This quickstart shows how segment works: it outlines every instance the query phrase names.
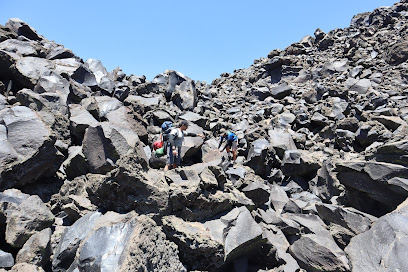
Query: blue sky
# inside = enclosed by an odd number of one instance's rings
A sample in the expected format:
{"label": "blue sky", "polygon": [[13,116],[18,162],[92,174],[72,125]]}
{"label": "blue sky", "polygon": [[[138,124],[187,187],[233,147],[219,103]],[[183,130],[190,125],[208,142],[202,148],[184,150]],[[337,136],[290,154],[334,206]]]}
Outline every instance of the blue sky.
{"label": "blue sky", "polygon": [[210,82],[224,72],[232,73],[235,69],[248,68],[256,58],[266,57],[271,50],[279,48],[283,49],[307,35],[313,36],[315,29],[320,28],[326,32],[338,28],[348,27],[353,15],[363,12],[373,11],[376,7],[393,5],[398,0],[295,0],[289,1],[263,0],[241,1],[220,0],[130,1],[118,0],[114,1],[76,0],[64,1],[52,0],[0,0],[0,24],[4,26],[9,18],[19,18],[37,30],[39,34],[70,49],[77,55],[85,60],[89,58],[99,59],[109,71],[119,66],[128,75],[145,75],[149,81],[167,69],[177,70],[194,80]]}

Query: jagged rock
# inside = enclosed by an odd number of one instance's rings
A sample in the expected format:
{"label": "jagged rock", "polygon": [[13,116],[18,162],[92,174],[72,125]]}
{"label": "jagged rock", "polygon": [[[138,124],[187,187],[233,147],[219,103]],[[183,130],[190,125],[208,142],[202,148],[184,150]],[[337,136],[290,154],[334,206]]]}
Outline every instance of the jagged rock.
{"label": "jagged rock", "polygon": [[[106,209],[121,212],[127,212],[133,210],[142,213],[150,212],[161,213],[165,213],[169,208],[169,188],[164,179],[162,173],[152,170],[145,172],[138,168],[132,169],[128,167],[128,162],[124,160],[118,162],[118,168],[111,173],[109,177],[101,179],[94,180],[88,190],[89,198],[93,204]],[[133,159],[133,164],[137,166],[137,160]]]}
{"label": "jagged rock", "polygon": [[82,141],[86,128],[91,127],[96,127],[99,123],[85,108],[79,105],[74,104],[70,104],[72,105],[69,105],[70,115],[70,130],[73,135],[80,141]]}
{"label": "jagged rock", "polygon": [[158,105],[159,107],[160,99],[159,97],[146,97],[133,95],[129,95],[124,101],[124,104],[127,105],[131,104],[136,102],[142,104],[145,109],[145,111],[149,111],[155,109]]}
{"label": "jagged rock", "polygon": [[282,162],[282,170],[285,175],[292,176],[292,175],[296,176],[300,176],[312,173],[320,168],[320,164],[306,151],[302,150],[286,150]]}
{"label": "jagged rock", "polygon": [[175,244],[167,240],[166,237],[161,228],[156,225],[154,221],[146,216],[138,216],[132,235],[129,238],[128,247],[122,254],[121,258],[123,261],[119,271],[145,271],[143,270],[160,271],[166,270],[173,271],[179,271],[183,272],[188,271],[179,260],[179,250]]}
{"label": "jagged rock", "polygon": [[408,166],[408,140],[405,140],[401,141],[384,144],[378,147],[374,154],[375,159],[378,161],[399,164],[404,166]]}
{"label": "jagged rock", "polygon": [[63,59],[67,59],[76,57],[74,53],[69,49],[65,48],[62,46],[57,46],[57,47],[52,49],[48,54],[46,57],[46,58],[50,60]]}
{"label": "jagged rock", "polygon": [[51,230],[52,229],[48,228],[32,235],[27,241],[22,248],[18,253],[16,257],[16,263],[27,263],[36,265],[45,268],[50,261],[51,251],[50,241],[51,237]]}
{"label": "jagged rock", "polygon": [[273,225],[259,224],[263,227],[264,236],[269,240],[267,241],[275,247],[277,251],[276,256],[278,263],[276,270],[278,271],[287,272],[292,271],[296,271],[300,269],[295,259],[288,253],[287,253],[290,245],[283,233],[280,229]]}
{"label": "jagged rock", "polygon": [[197,222],[187,222],[174,216],[168,216],[163,218],[163,227],[164,231],[171,241],[177,244],[180,251],[180,258],[189,270],[214,270],[221,267],[224,263],[224,251],[223,244],[218,241],[212,239],[209,230],[204,224]]}
{"label": "jagged rock", "polygon": [[383,116],[379,115],[381,116],[373,116],[372,119],[373,120],[380,122],[382,124],[388,129],[392,131],[396,130],[399,126],[403,125],[407,125],[407,123],[399,117],[393,116]]}
{"label": "jagged rock", "polygon": [[14,264],[14,259],[11,253],[3,252],[5,251],[0,250],[0,268],[11,268]]}
{"label": "jagged rock", "polygon": [[206,123],[208,119],[201,115],[190,111],[187,111],[186,113],[180,116],[179,117],[179,118],[193,123],[196,124],[201,127],[204,128],[206,127]]}
{"label": "jagged rock", "polygon": [[82,146],[71,146],[68,150],[68,158],[64,161],[62,165],[66,174],[69,179],[72,179],[78,176],[84,175],[88,173],[88,165],[85,156],[82,151]]}
{"label": "jagged rock", "polygon": [[81,101],[81,105],[85,107],[97,120],[101,120],[101,118],[105,117],[107,114],[120,108],[123,104],[118,99],[110,97],[104,96],[96,96]]}
{"label": "jagged rock", "polygon": [[286,150],[295,150],[297,149],[295,144],[291,135],[283,129],[278,128],[274,128],[274,129],[268,131],[268,134],[270,138],[270,143],[271,145],[275,150],[278,156],[282,159]]}
{"label": "jagged rock", "polygon": [[344,227],[349,230],[354,234],[359,234],[369,230],[371,226],[377,219],[376,217],[363,213],[355,209],[351,208],[345,208],[329,204],[318,203],[316,206],[320,218],[326,222],[333,223]]}
{"label": "jagged rock", "polygon": [[38,35],[35,29],[34,29],[26,23],[21,20],[17,18],[12,18],[7,21],[7,22],[5,26],[9,29],[15,33],[20,36],[23,36],[31,40],[40,40],[43,38],[42,37]]}
{"label": "jagged rock", "polygon": [[[362,211],[375,215],[379,215],[391,211],[396,208],[399,204],[405,200],[408,195],[407,178],[407,168],[399,165],[377,162],[355,161],[340,161],[336,163],[336,178],[350,190],[348,200],[352,206]],[[359,192],[360,198],[354,197],[352,192]]]}
{"label": "jagged rock", "polygon": [[243,256],[249,256],[266,243],[266,239],[262,237],[263,232],[261,227],[255,222],[247,208],[243,207],[234,209],[224,216],[217,220],[207,221],[204,225],[209,228],[211,234],[211,238],[222,243],[224,246],[224,255],[227,262],[232,261]]}
{"label": "jagged rock", "polygon": [[191,221],[198,221],[207,219],[215,216],[216,215],[229,210],[235,206],[246,205],[250,206],[254,205],[253,202],[235,188],[231,186],[227,186],[221,183],[220,187],[223,186],[224,190],[216,190],[206,191],[202,190],[201,179],[195,172],[196,171],[185,169],[187,170],[173,171],[173,170],[166,174],[166,178],[172,182],[170,186],[170,201],[173,212],[183,219]]}
{"label": "jagged rock", "polygon": [[100,125],[96,127],[88,127],[85,133],[83,143],[83,152],[87,161],[89,165],[89,170],[93,173],[106,173],[113,169],[114,169],[115,163],[119,158],[119,155],[116,151],[115,147],[109,139],[105,134],[103,129]]}
{"label": "jagged rock", "polygon": [[269,200],[270,192],[269,188],[265,183],[257,182],[252,182],[252,183],[248,185],[242,189],[242,192],[257,205],[261,205],[265,203]]}
{"label": "jagged rock", "polygon": [[37,52],[38,47],[36,47],[34,42],[28,41],[22,41],[15,39],[9,39],[2,42],[0,44],[0,50],[2,50],[15,53],[21,57],[31,56],[34,57],[38,57],[38,50]]}
{"label": "jagged rock", "polygon": [[289,199],[286,193],[281,186],[275,185],[271,185],[270,188],[271,188],[270,199],[271,205],[278,214],[282,212],[283,208],[289,200]]}
{"label": "jagged rock", "polygon": [[261,138],[251,143],[251,146],[248,152],[247,160],[245,164],[252,168],[256,174],[262,177],[267,177],[273,167],[273,163],[275,159],[274,157],[275,153],[270,144],[268,140]]}
{"label": "jagged rock", "polygon": [[406,244],[407,234],[406,229],[404,226],[407,219],[407,201],[404,201],[395,211],[380,218],[374,223],[371,229],[352,238],[350,244],[346,247],[345,252],[348,254],[353,270],[360,271],[403,271],[408,269],[406,261]]}
{"label": "jagged rock", "polygon": [[270,90],[272,97],[276,99],[282,99],[287,96],[291,94],[292,90],[292,89],[287,83],[283,83],[279,85],[274,87]]}
{"label": "jagged rock", "polygon": [[51,226],[54,221],[54,216],[46,205],[42,201],[38,196],[34,195],[24,200],[12,213],[7,215],[6,238],[7,243],[14,247],[21,248],[24,244],[31,236],[37,232],[47,228]]}
{"label": "jagged rock", "polygon": [[299,240],[295,241],[290,247],[290,253],[296,260],[301,268],[311,272],[324,271],[350,271],[350,267],[346,255],[333,241],[326,237],[322,237],[312,234],[306,234],[301,236]]}
{"label": "jagged rock", "polygon": [[52,61],[41,58],[35,57],[24,57],[17,60],[15,66],[15,67],[12,71],[15,78],[22,86],[32,89],[38,82],[41,77],[45,74],[49,74],[54,68],[55,70],[55,65]]}
{"label": "jagged rock", "polygon": [[82,217],[71,226],[65,229],[53,257],[52,266],[53,271],[66,271],[71,265],[75,258],[76,253],[78,248],[80,244],[86,237],[90,233],[97,221],[101,217],[101,213],[97,212],[92,212]]}
{"label": "jagged rock", "polygon": [[14,186],[22,186],[26,184],[35,182],[40,177],[47,174],[53,174],[57,169],[55,165],[61,159],[57,157],[57,152],[54,146],[55,138],[53,138],[49,129],[40,119],[36,113],[27,107],[19,106],[16,106],[0,111],[0,121],[3,125],[0,125],[0,141],[2,148],[0,161],[3,163],[0,169],[0,188],[10,188]]}
{"label": "jagged rock", "polygon": [[93,88],[97,86],[98,84],[96,77],[88,67],[82,64],[72,73],[71,78],[73,79],[77,82],[85,86]]}

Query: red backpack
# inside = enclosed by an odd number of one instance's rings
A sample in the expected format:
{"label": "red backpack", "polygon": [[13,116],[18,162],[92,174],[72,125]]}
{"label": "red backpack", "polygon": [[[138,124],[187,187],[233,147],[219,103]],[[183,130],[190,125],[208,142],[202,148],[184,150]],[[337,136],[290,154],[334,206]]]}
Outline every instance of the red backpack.
{"label": "red backpack", "polygon": [[163,147],[163,141],[157,140],[159,141],[155,141],[153,144],[153,149],[156,150],[162,147]]}

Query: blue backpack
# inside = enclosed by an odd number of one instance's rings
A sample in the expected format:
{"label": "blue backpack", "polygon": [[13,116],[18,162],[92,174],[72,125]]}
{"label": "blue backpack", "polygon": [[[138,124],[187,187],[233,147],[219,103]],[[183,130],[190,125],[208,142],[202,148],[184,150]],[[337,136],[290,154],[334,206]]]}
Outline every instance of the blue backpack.
{"label": "blue backpack", "polygon": [[167,141],[169,137],[169,134],[171,130],[173,127],[173,123],[170,121],[165,121],[161,126],[162,139],[163,141]]}

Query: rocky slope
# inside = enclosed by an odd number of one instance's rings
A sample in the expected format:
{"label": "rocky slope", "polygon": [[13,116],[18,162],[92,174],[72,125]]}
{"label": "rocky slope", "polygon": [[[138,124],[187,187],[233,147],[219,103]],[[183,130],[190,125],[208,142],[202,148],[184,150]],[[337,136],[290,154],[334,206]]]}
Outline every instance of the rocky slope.
{"label": "rocky slope", "polygon": [[[408,106],[407,102],[408,78],[408,1],[404,0],[391,7],[378,8],[372,12],[356,15],[348,28],[335,30],[325,33],[320,30],[283,50],[274,50],[248,68],[224,74],[210,84],[192,80],[176,71],[166,71],[148,82],[144,76],[126,75],[118,68],[108,73],[100,61],[91,59],[84,61],[70,50],[43,37],[21,20],[11,18],[0,31],[0,271],[329,271],[407,271],[408,173]],[[160,124],[167,120],[191,122],[188,131],[206,134],[206,139],[186,136],[182,153],[184,166],[164,173],[165,158],[156,158],[150,149],[160,133]],[[235,165],[229,162],[225,153],[217,151],[219,128],[232,129],[239,137],[239,156]]]}

